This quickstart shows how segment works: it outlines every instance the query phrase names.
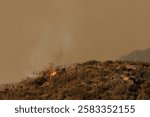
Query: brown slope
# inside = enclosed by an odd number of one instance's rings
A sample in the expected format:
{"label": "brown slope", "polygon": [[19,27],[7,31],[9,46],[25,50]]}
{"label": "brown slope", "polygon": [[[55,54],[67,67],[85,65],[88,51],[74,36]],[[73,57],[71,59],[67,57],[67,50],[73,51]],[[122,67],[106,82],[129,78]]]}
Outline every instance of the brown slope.
{"label": "brown slope", "polygon": [[[48,69],[40,72],[38,76],[34,78],[28,78],[18,83],[14,84],[1,85],[0,92],[0,99],[150,99],[150,63],[125,61],[114,61],[116,62],[111,61],[101,62],[92,60],[81,64],[76,64],[65,67],[51,67]],[[50,75],[55,70],[57,74],[53,76]]]}

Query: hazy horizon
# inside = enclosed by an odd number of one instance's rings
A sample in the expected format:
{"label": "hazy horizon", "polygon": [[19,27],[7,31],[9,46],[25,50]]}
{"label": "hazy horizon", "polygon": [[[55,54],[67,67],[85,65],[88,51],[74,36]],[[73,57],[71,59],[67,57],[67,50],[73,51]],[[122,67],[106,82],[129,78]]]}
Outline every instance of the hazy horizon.
{"label": "hazy horizon", "polygon": [[150,14],[150,6],[149,8],[150,1],[146,0],[123,0],[125,1],[117,0],[57,0],[0,0],[0,12],[1,16],[0,21],[0,67],[0,84],[8,82],[17,81],[27,75],[36,70],[45,66],[49,63],[62,64],[70,64],[78,62],[82,62],[87,60],[94,59],[102,61],[112,59],[110,60],[115,60],[121,56],[138,49],[139,50],[145,49],[150,47],[149,42],[150,44]]}

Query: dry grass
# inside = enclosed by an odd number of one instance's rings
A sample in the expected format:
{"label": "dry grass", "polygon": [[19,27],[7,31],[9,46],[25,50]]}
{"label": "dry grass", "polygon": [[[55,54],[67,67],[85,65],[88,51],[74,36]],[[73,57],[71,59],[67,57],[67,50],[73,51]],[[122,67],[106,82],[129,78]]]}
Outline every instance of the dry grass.
{"label": "dry grass", "polygon": [[[80,64],[76,64],[65,67],[57,66],[59,67],[50,67],[49,69],[42,71],[34,78],[27,78],[18,83],[14,84],[6,84],[0,86],[0,99],[30,99],[34,100],[39,99],[51,99],[49,100],[58,99],[85,99],[97,99],[95,100],[104,99],[150,99],[150,63],[141,62],[123,61],[111,61],[101,62],[93,60]],[[56,74],[51,75],[55,70]]]}

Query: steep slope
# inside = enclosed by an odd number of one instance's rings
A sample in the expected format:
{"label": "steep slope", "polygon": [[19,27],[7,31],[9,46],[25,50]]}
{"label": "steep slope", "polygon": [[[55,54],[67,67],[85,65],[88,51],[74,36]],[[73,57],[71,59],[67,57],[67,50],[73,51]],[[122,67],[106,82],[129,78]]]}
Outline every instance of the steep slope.
{"label": "steep slope", "polygon": [[93,60],[80,64],[75,64],[68,66],[63,67],[61,66],[54,66],[42,71],[34,78],[27,78],[18,83],[1,85],[0,88],[0,99],[150,99],[150,63],[142,62],[120,61],[111,61],[101,62]]}

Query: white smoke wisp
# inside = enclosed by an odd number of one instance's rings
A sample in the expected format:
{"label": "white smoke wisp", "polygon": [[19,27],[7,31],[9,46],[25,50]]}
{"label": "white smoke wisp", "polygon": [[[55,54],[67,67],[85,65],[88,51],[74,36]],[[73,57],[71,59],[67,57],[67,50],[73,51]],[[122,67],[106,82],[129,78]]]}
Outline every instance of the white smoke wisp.
{"label": "white smoke wisp", "polygon": [[[60,19],[59,19],[55,21],[50,21],[47,19],[42,19],[43,28],[41,33],[39,34],[40,36],[35,43],[34,47],[33,48],[30,53],[30,73],[35,71],[39,72],[38,71],[44,70],[42,69],[45,68],[49,67],[49,64],[52,63],[56,65],[65,64],[64,61],[66,62],[66,60],[65,60],[68,56],[68,50],[69,52],[73,45],[72,30],[72,3],[70,2],[66,4],[65,5],[62,1],[61,3],[56,0],[54,3],[57,7],[60,10],[58,10],[61,15],[60,14]],[[68,5],[69,4],[71,5]]]}
{"label": "white smoke wisp", "polygon": [[71,31],[70,33],[69,21],[65,21],[62,27],[59,27],[59,30],[58,28],[54,26],[50,26],[49,24],[46,24],[39,40],[36,44],[32,51],[31,52],[31,59],[30,57],[31,67],[32,71],[39,71],[45,67],[48,67],[49,63],[53,63],[57,65],[61,64],[65,64],[67,63],[63,63],[64,58],[67,54],[72,44]]}

